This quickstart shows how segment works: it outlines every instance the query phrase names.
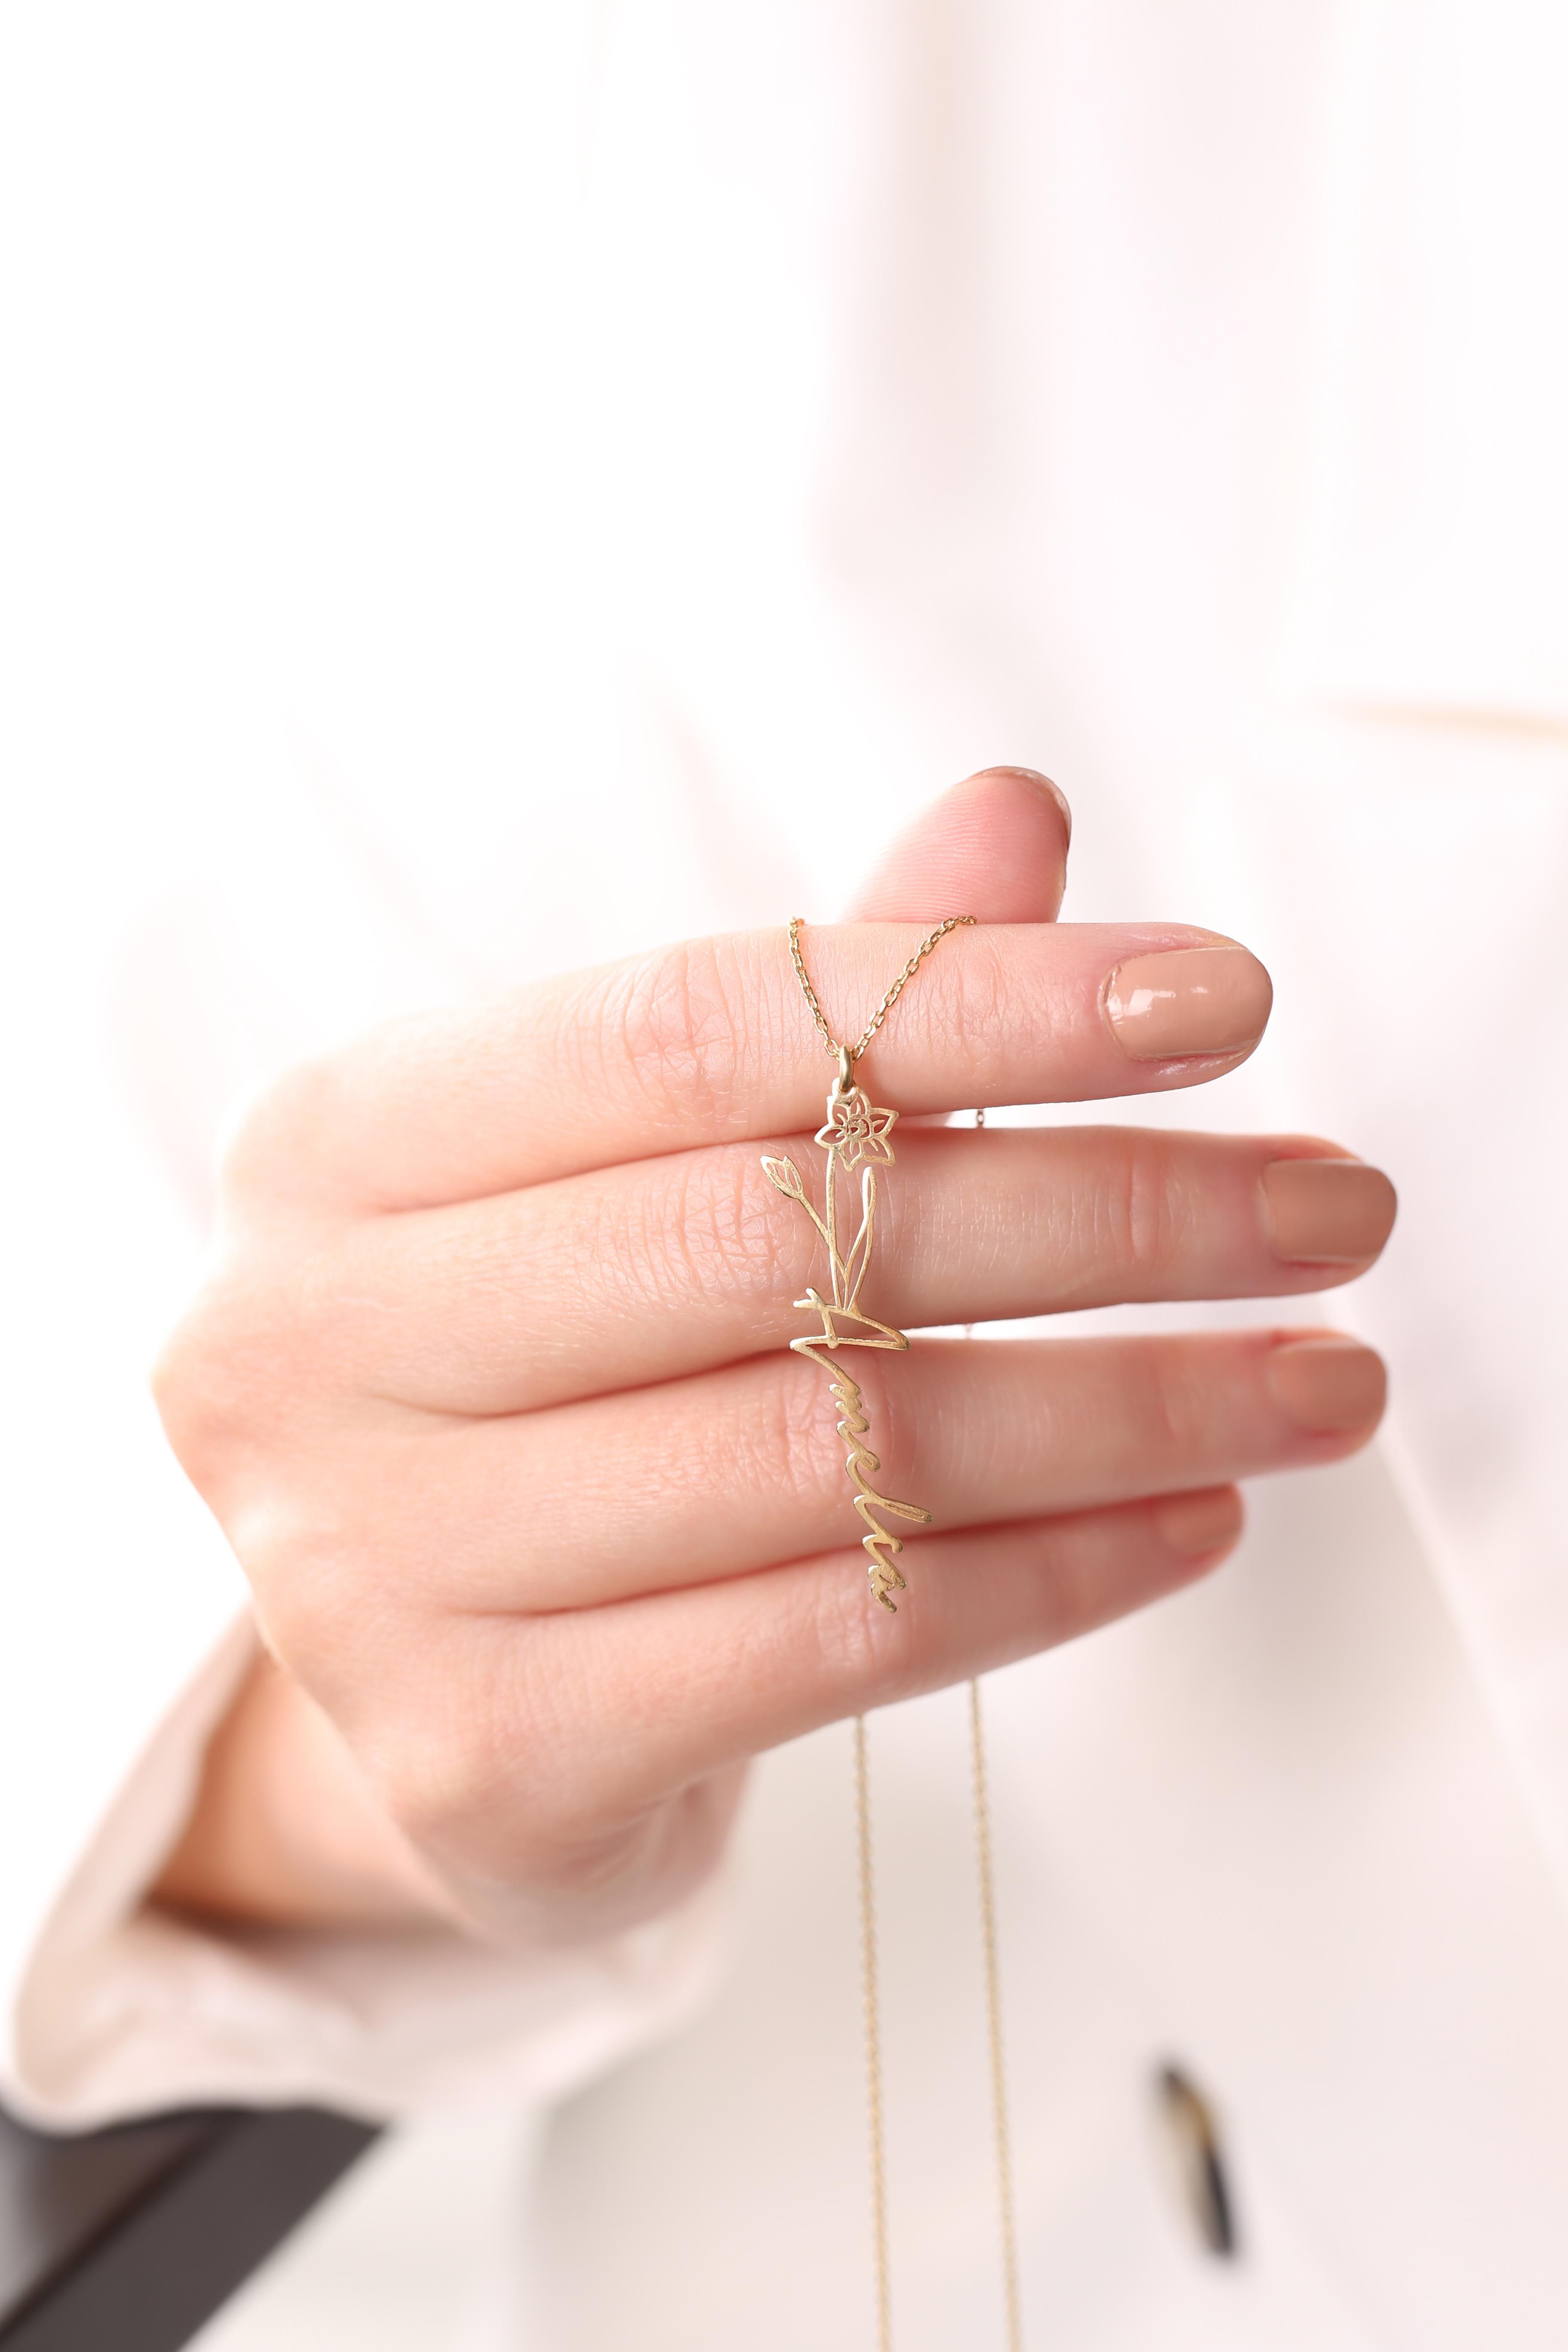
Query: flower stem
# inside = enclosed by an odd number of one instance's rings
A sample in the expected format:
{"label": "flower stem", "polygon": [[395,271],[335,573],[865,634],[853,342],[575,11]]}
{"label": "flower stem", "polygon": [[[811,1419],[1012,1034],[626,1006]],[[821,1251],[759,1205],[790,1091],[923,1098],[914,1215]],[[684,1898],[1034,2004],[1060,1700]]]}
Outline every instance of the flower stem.
{"label": "flower stem", "polygon": [[826,1185],[826,1235],[829,1253],[834,1304],[844,1305],[844,1274],[837,1244],[837,1176],[838,1154],[837,1144],[828,1147]]}

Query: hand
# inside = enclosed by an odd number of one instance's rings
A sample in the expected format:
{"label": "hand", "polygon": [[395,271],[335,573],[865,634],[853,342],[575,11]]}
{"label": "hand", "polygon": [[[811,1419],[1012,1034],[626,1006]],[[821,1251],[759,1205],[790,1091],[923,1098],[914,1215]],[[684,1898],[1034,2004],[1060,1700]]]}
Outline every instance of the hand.
{"label": "hand", "polygon": [[[395,1027],[286,1079],[252,1116],[228,1160],[219,1267],[169,1349],[157,1386],[171,1439],[247,1568],[269,1656],[213,1747],[201,1801],[162,1884],[168,1898],[279,1920],[443,1916],[482,1937],[589,1936],[668,1907],[714,1864],[751,1755],[836,1718],[975,1674],[1079,1633],[1190,1580],[1232,1547],[1242,1523],[1236,1477],[1339,1459],[1366,1441],[1383,1409],[1382,1365],[1354,1342],[1300,1331],[1082,1340],[920,1340],[910,1354],[855,1358],[886,1492],[927,1505],[935,1527],[910,1540],[898,1615],[872,1606],[826,1381],[786,1346],[807,1324],[794,1303],[821,1273],[816,1235],[763,1173],[764,1151],[808,1168],[832,1071],[799,994],[780,929],[691,944]],[[860,1066],[877,1100],[907,1113],[1119,1096],[1203,1083],[1246,1058],[1268,1018],[1268,975],[1242,949],[1178,926],[1056,927],[1067,849],[1066,807],[1043,780],[999,770],[955,789],[898,846],[847,927],[808,931],[813,976],[829,1013],[858,1028],[910,950],[910,925],[974,911],[923,966]],[[903,1123],[863,1300],[902,1330],[1126,1301],[1306,1293],[1351,1278],[1382,1248],[1394,1209],[1387,1180],[1322,1142],[1081,1128],[956,1132]]]}

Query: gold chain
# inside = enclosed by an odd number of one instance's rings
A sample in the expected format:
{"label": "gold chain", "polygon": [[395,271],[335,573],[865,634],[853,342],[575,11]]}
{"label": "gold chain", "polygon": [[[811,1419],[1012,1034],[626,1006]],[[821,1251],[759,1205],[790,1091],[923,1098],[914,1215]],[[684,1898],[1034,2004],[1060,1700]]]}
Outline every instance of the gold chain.
{"label": "gold chain", "polygon": [[[980,1682],[976,1677],[969,1685],[972,1780],[984,1964],[995,2179],[1001,2246],[1007,2352],[1022,2352],[1023,2341],[990,1813]],[[879,2329],[879,2352],[891,2352],[879,2009],[874,1890],[865,1717],[855,1717],[855,1766],[865,2051],[868,2090],[874,2260]],[[984,1128],[984,1108],[973,1115],[976,1129]]]}
{"label": "gold chain", "polygon": [[[944,936],[957,927],[975,925],[977,919],[968,915],[947,918],[926,937],[891,984],[861,1036],[847,1052],[851,1065],[859,1058],[886,1019],[897,999],[920,965]],[[792,961],[815,1022],[828,1052],[837,1057],[846,1051],[835,1038],[805,969],[799,936],[802,918],[791,918],[789,931]]]}
{"label": "gold chain", "polygon": [[866,1727],[864,1716],[857,1716],[854,1724],[854,1749],[862,1976],[864,2042],[871,2182],[873,2251],[879,2352],[891,2352],[891,2338],[879,1987]]}
{"label": "gold chain", "polygon": [[[1001,2000],[999,1959],[988,1790],[979,1679],[969,1683],[972,1776],[985,1992],[994,2164],[1001,2244],[1007,2352],[1022,2352],[1023,2341]],[[878,2352],[892,2352],[878,1957],[866,1727],[864,1716],[854,1720],[854,1753],[863,2010]]]}
{"label": "gold chain", "polygon": [[985,1985],[995,2168],[1008,2352],[1021,2352],[1022,2336],[1010,2141],[1007,2109],[989,1805],[979,1680],[972,1679],[969,1687],[973,1783]]}
{"label": "gold chain", "polygon": [[[1004,2283],[1007,2352],[1021,2352],[1022,2334],[1011,2154],[1007,2110],[989,1801],[979,1680],[969,1685],[972,1774],[985,1993],[994,2157]],[[879,1990],[866,1718],[854,1718],[854,1761],[863,2017],[878,2352],[892,2352]],[[794,968],[824,1045],[841,1066],[828,1113],[838,1101],[866,1101],[849,1081],[848,1068],[862,1055],[921,962],[950,930],[976,923],[973,916],[950,917],[930,932],[899,973],[855,1046],[847,1049],[835,1038],[805,968],[799,935],[801,918],[789,921],[789,943]],[[857,1438],[865,1432],[858,1390],[840,1376],[835,1393],[847,1413],[838,1427]],[[774,1184],[808,1209],[794,1163],[763,1161]],[[830,1154],[827,1222],[820,1226],[834,1255],[833,1162]],[[868,1499],[908,1517],[928,1522],[929,1513],[871,1496]],[[883,1143],[893,1115],[868,1111],[872,1133]],[[876,1324],[885,1344],[908,1345],[902,1335]],[[873,1579],[873,1591],[891,1608],[890,1595]],[[826,1317],[826,1336],[837,1345],[832,1316]],[[882,1547],[889,1542],[872,1518],[869,1522]],[[850,1457],[878,1467],[874,1455]],[[889,1582],[894,1590],[904,1581],[894,1570]],[[976,1128],[984,1124],[984,1109],[975,1110]],[[852,1297],[843,1310],[854,1314]]]}
{"label": "gold chain", "polygon": [[[979,1678],[969,1685],[972,1770],[987,2016],[995,2174],[1003,2267],[1008,2352],[1022,2352],[1022,2331],[1010,2137],[1007,2103],[988,1786]],[[984,1129],[986,1116],[983,1106],[974,1112],[975,1129]],[[966,1338],[973,1336],[973,1325],[964,1327]]]}

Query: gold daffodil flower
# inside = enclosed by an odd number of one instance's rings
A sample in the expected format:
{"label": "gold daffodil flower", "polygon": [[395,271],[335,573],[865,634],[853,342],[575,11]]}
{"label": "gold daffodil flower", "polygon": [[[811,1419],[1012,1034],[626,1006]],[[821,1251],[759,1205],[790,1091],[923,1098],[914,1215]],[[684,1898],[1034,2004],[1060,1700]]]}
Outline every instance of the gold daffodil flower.
{"label": "gold daffodil flower", "polygon": [[895,1156],[888,1138],[899,1114],[873,1107],[863,1089],[857,1087],[834,1099],[828,1122],[817,1132],[815,1140],[825,1149],[837,1149],[845,1168],[851,1171],[864,1159],[891,1164]]}

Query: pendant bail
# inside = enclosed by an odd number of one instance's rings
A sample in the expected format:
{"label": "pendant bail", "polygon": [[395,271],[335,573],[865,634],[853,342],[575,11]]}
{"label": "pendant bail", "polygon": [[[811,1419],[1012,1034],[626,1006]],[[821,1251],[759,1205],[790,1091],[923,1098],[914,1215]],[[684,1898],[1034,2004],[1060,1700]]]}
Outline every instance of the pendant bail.
{"label": "pendant bail", "polygon": [[847,1045],[840,1045],[837,1049],[838,1069],[835,1086],[835,1095],[845,1096],[852,1090],[854,1083],[852,1072],[853,1066],[851,1049]]}

